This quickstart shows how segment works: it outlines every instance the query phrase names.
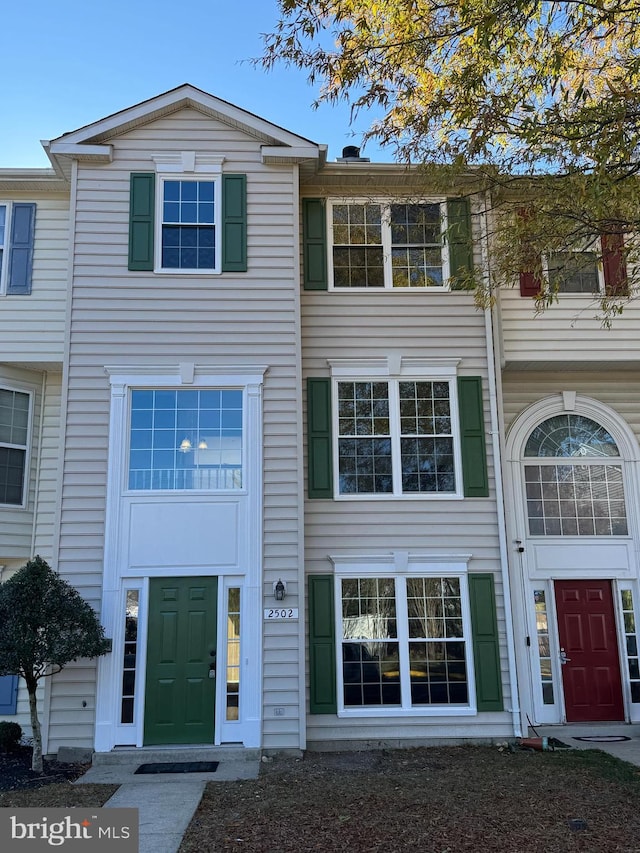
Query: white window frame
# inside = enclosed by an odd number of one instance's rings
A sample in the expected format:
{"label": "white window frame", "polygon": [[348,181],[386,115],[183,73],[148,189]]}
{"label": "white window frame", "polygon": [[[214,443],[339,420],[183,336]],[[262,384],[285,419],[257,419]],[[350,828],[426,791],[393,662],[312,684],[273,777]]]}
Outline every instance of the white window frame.
{"label": "white window frame", "polygon": [[33,420],[34,412],[34,395],[32,391],[23,387],[16,386],[0,382],[0,389],[27,395],[29,399],[28,404],[27,440],[25,445],[12,444],[5,442],[0,442],[0,446],[4,448],[25,450],[24,463],[22,499],[20,503],[6,503],[0,502],[0,509],[11,510],[26,509],[28,500],[31,457]]}
{"label": "white window frame", "polygon": [[[163,172],[156,178],[155,245],[155,272],[165,275],[218,275],[222,269],[220,257],[221,251],[220,237],[221,233],[221,202],[222,198],[220,173],[210,172],[199,172],[195,174],[186,174],[182,172],[167,173]],[[213,267],[198,268],[172,267],[162,267],[162,227],[164,223],[164,184],[169,181],[180,181],[184,183],[192,183],[205,182],[213,184],[213,218],[214,240],[213,247],[215,263]]]}
{"label": "white window frame", "polygon": [[[328,290],[342,293],[357,292],[377,293],[382,292],[441,292],[451,290],[448,283],[450,276],[448,247],[446,236],[448,227],[446,197],[441,197],[410,199],[382,197],[349,197],[341,198],[335,197],[327,200],[326,211],[327,221],[326,223],[328,262]],[[392,204],[440,204],[441,238],[442,286],[412,287],[394,287],[392,277],[392,249],[390,219],[390,208]],[[359,204],[380,204],[382,208],[382,243],[384,279],[384,287],[335,287],[334,282],[333,251],[333,205],[357,205]]]}
{"label": "white window frame", "polygon": [[[458,360],[441,359],[397,358],[391,356],[364,360],[339,359],[330,361],[332,377],[332,427],[334,499],[343,501],[364,500],[455,500],[463,498],[463,475],[456,375]],[[339,382],[387,382],[389,387],[390,429],[392,451],[393,492],[385,493],[365,493],[345,494],[340,492],[338,386]],[[451,492],[402,492],[400,412],[398,383],[403,381],[416,382],[448,382],[453,447],[455,490]]]}
{"label": "white window frame", "polygon": [[[341,718],[376,717],[441,717],[473,716],[477,714],[477,706],[469,593],[467,576],[470,554],[452,555],[414,555],[399,550],[391,555],[361,556],[330,556],[335,568],[334,596],[336,635],[337,716]],[[387,706],[345,706],[342,661],[342,579],[392,577],[395,583],[397,637],[401,683],[401,705]],[[408,622],[406,591],[406,578],[423,578],[454,577],[459,579],[460,587],[465,655],[467,673],[468,703],[448,705],[411,705]]]}
{"label": "white window frame", "polygon": [[[596,267],[598,284],[598,289],[593,292],[582,292],[566,291],[559,288],[557,293],[565,297],[575,297],[588,298],[605,292],[604,268],[601,262],[598,258],[598,251],[593,244],[579,248],[572,248],[560,250],[550,254],[560,254],[564,255],[575,254],[592,254],[594,259],[594,263]],[[546,254],[543,258],[542,268],[544,276],[551,285],[549,277],[549,258]]]}

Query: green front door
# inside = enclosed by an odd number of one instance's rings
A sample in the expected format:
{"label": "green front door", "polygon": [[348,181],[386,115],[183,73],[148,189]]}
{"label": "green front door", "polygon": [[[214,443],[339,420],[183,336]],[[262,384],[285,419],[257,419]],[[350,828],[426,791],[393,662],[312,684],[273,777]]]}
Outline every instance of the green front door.
{"label": "green front door", "polygon": [[217,591],[217,577],[189,578],[159,578],[150,580],[146,679],[144,745],[213,743],[214,727]]}

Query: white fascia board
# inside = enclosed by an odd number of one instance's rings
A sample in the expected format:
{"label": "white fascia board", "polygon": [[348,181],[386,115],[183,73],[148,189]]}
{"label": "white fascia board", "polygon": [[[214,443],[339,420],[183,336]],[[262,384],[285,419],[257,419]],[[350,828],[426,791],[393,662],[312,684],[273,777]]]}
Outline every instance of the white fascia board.
{"label": "white fascia board", "polygon": [[293,163],[302,162],[306,160],[319,160],[320,156],[320,150],[318,146],[265,146],[261,148],[262,154],[262,160],[264,164],[285,162],[286,163]]}
{"label": "white fascia board", "polygon": [[107,144],[101,145],[80,144],[67,142],[56,142],[54,141],[50,143],[49,151],[54,155],[70,156],[79,159],[101,162],[111,162],[113,157],[113,151],[112,146]]}

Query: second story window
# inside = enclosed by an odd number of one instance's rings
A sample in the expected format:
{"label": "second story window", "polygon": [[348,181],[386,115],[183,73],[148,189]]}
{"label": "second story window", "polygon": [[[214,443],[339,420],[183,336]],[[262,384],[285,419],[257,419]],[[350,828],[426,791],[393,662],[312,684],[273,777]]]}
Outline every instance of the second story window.
{"label": "second story window", "polygon": [[235,389],[177,390],[167,389],[145,390],[132,390],[129,450],[129,465],[128,486],[129,490],[170,491],[229,491],[243,488],[243,391]]}
{"label": "second story window", "polygon": [[13,295],[27,295],[31,293],[36,205],[34,203],[12,202],[0,202],[0,294]]}
{"label": "second story window", "polygon": [[444,206],[437,202],[401,203],[352,201],[342,202],[334,201],[329,204],[330,228],[332,247],[330,258],[334,288],[442,288],[449,275],[447,254],[444,250]]}
{"label": "second story window", "polygon": [[346,495],[456,494],[454,437],[451,404],[451,383],[447,381],[393,381],[355,381],[337,383],[338,410],[337,437],[339,494]]}
{"label": "second story window", "polygon": [[216,214],[218,206],[216,202],[216,182],[212,180],[163,179],[161,184],[162,188],[161,235],[161,261],[160,265],[162,269],[186,271],[215,271],[218,266],[218,260],[216,225]]}

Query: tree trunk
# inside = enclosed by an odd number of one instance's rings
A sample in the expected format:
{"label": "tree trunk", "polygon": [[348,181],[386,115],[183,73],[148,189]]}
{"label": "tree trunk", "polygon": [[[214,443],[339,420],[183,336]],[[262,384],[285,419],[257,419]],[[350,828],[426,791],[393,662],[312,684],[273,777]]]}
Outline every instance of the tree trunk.
{"label": "tree trunk", "polygon": [[28,691],[31,723],[33,738],[32,765],[32,770],[38,773],[43,773],[43,765],[42,746],[41,729],[37,711],[37,703],[36,699],[37,679],[25,679]]}

